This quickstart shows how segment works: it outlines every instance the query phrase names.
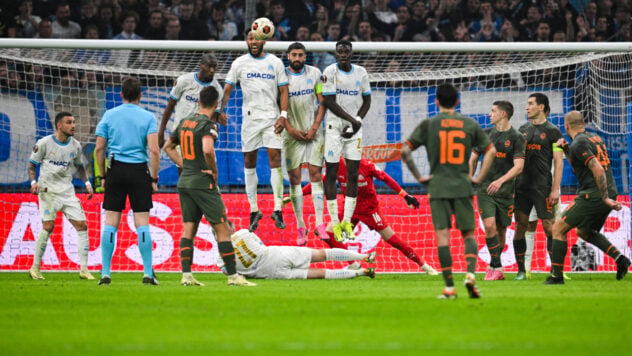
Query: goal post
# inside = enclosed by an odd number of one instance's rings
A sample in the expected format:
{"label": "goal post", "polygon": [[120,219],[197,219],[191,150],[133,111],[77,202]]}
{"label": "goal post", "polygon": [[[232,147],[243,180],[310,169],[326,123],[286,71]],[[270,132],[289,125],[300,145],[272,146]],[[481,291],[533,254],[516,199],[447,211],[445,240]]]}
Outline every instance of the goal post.
{"label": "goal post", "polygon": [[[515,108],[511,123],[516,128],[525,123],[527,97],[534,92],[542,92],[550,98],[551,106],[550,120],[563,130],[563,115],[571,110],[580,110],[590,123],[589,129],[598,132],[606,141],[621,200],[627,203],[622,211],[611,214],[604,232],[622,252],[630,256],[630,161],[632,133],[632,43],[355,43],[352,63],[364,66],[369,74],[372,91],[372,106],[364,122],[364,156],[374,161],[405,188],[423,201],[421,210],[409,210],[399,196],[390,194],[386,186],[378,183],[382,213],[389,224],[402,240],[408,241],[418,254],[437,268],[436,246],[426,195],[399,159],[401,144],[421,121],[437,113],[434,88],[438,83],[451,82],[460,90],[459,111],[475,119],[484,127],[490,127],[488,115],[493,100],[509,100]],[[143,84],[143,96],[140,105],[149,110],[160,120],[175,80],[179,75],[197,70],[202,52],[213,52],[218,59],[216,77],[222,82],[233,60],[247,51],[246,42],[74,40],[0,39],[0,192],[4,214],[0,215],[0,270],[24,270],[30,267],[34,246],[34,239],[41,228],[36,198],[28,193],[27,161],[35,141],[53,132],[52,120],[57,111],[71,111],[77,120],[76,137],[84,145],[85,162],[90,164],[95,142],[94,129],[104,111],[121,103],[119,94],[121,78],[130,75],[138,76]],[[241,227],[247,226],[249,207],[243,191],[243,161],[240,138],[242,96],[238,87],[231,97],[227,110],[229,125],[221,127],[216,149],[221,183],[230,217]],[[174,191],[178,171],[163,152],[160,169],[161,194],[155,195],[151,221],[156,270],[179,271],[178,242],[182,232],[178,199]],[[69,222],[59,217],[43,261],[43,269],[70,270],[77,268],[76,234]],[[360,240],[350,244],[350,248],[364,250],[377,248],[380,255],[378,270],[390,272],[418,272],[420,268],[369,231],[362,230]],[[113,264],[115,270],[141,270],[132,219],[123,220]],[[574,247],[567,269],[614,270],[614,263],[599,252],[575,243],[576,237],[571,233],[570,244]],[[101,194],[91,200],[81,197],[89,222],[91,269],[98,269],[100,264],[99,242],[102,224]],[[271,219],[265,218],[257,232],[267,244],[295,244],[296,224],[290,206],[284,208],[287,230],[275,230]],[[211,229],[203,223],[196,242],[194,269],[201,271],[217,271],[213,266],[215,254]],[[308,52],[308,63],[320,66],[335,62],[333,42],[304,42]],[[268,195],[269,175],[266,159],[259,159],[260,207],[268,216],[272,209],[272,196]],[[537,235],[533,271],[548,271],[545,241],[540,230]],[[571,200],[577,184],[569,164],[564,165],[562,206]],[[265,50],[282,58],[290,42],[266,42]],[[429,169],[424,149],[419,149],[413,157],[424,173]],[[479,224],[477,234],[482,262],[488,259],[482,228]],[[308,227],[313,227],[313,207],[310,197],[305,198]],[[514,262],[512,246],[509,242],[502,259],[506,266]],[[326,247],[311,232],[309,247]],[[462,254],[461,240],[454,239],[454,254]],[[463,258],[456,257],[455,270],[464,270]],[[83,192],[82,182],[76,180],[78,192]],[[478,269],[483,270],[487,264],[480,262]],[[510,228],[508,242],[514,233]]]}

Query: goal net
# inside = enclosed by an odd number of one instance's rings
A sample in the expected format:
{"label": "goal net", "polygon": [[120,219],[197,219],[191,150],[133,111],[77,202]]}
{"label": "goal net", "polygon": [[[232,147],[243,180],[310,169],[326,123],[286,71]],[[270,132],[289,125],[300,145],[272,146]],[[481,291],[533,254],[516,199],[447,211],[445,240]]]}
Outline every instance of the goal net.
{"label": "goal net", "polygon": [[[579,110],[606,142],[623,209],[610,215],[603,232],[625,255],[630,256],[629,157],[632,106],[631,49],[617,44],[536,44],[372,43],[355,43],[353,63],[364,66],[369,73],[372,91],[372,106],[364,122],[364,156],[374,161],[422,203],[419,210],[409,210],[401,198],[378,181],[381,212],[388,225],[425,260],[438,268],[436,245],[427,197],[399,158],[401,144],[421,121],[437,113],[434,88],[438,83],[451,82],[460,90],[459,111],[475,119],[484,127],[490,127],[488,114],[494,100],[510,100],[516,109],[510,123],[517,128],[526,122],[526,102],[530,93],[541,92],[549,97],[551,109],[549,120],[563,130],[563,115],[570,110]],[[154,113],[159,122],[169,97],[169,92],[178,75],[197,70],[202,52],[213,52],[218,58],[216,77],[222,82],[233,60],[246,52],[245,42],[77,41],[57,40],[44,41],[0,40],[0,190],[0,270],[26,270],[31,266],[35,239],[42,227],[36,196],[30,195],[27,162],[36,140],[53,133],[54,113],[69,110],[76,119],[76,138],[83,144],[86,164],[92,167],[96,125],[104,111],[122,103],[119,95],[121,78],[130,74],[140,78],[144,85],[141,106]],[[222,127],[216,149],[222,189],[229,216],[239,228],[247,228],[249,207],[244,191],[243,160],[240,141],[242,95],[238,87],[231,97],[227,111],[230,118],[228,125]],[[160,168],[160,193],[155,196],[150,220],[156,270],[179,271],[178,245],[182,230],[179,202],[175,189],[178,171],[163,152]],[[273,208],[266,155],[262,150],[258,164],[259,206],[265,215],[257,233],[266,244],[296,245],[296,221],[290,205],[283,209],[287,229],[278,231],[269,217]],[[42,270],[78,270],[76,234],[71,224],[59,215],[43,259]],[[388,272],[419,272],[419,267],[365,226],[358,226],[358,239],[348,243],[350,249],[379,251],[378,270]],[[114,271],[141,270],[141,264],[131,212],[125,210],[113,262]],[[91,269],[100,270],[100,235],[104,222],[101,207],[102,193],[88,201],[82,181],[75,179],[76,187],[87,215],[90,240],[89,264]],[[615,270],[613,261],[571,233],[569,237],[569,255],[566,270]],[[215,271],[216,249],[210,227],[203,221],[195,244],[194,271]],[[308,63],[322,68],[335,61],[332,43],[305,43],[308,50]],[[536,234],[532,265],[533,271],[547,271],[549,266],[544,235],[540,225]],[[565,163],[562,186],[562,208],[573,199],[577,183],[569,165]],[[489,259],[479,214],[476,233],[480,259],[478,270],[483,272]],[[455,229],[452,242],[455,272],[465,270],[462,241]],[[515,270],[512,225],[507,231],[507,244],[501,259],[509,271]],[[306,196],[304,206],[307,228],[314,229],[312,197]],[[268,42],[265,49],[282,58],[289,43]],[[424,173],[429,170],[424,148],[414,152],[414,159]],[[327,246],[310,232],[308,247]],[[302,180],[309,181],[305,171]],[[341,264],[328,263],[330,268]],[[285,193],[289,191],[287,177]]]}

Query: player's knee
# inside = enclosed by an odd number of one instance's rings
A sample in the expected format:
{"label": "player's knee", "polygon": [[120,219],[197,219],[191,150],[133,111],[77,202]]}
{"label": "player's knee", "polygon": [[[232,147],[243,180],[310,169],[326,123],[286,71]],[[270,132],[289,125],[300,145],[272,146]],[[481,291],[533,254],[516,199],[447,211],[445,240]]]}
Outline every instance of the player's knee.
{"label": "player's knee", "polygon": [[492,237],[498,234],[495,222],[485,222],[484,225],[486,237]]}

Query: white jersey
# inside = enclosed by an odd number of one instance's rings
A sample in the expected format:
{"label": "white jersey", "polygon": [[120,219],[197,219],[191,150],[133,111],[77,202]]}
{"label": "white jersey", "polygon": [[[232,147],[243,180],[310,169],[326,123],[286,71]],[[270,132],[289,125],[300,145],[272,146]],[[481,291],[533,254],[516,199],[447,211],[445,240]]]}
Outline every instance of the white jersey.
{"label": "white jersey", "polygon": [[313,123],[315,114],[317,97],[316,94],[322,93],[321,74],[320,70],[314,66],[305,65],[301,73],[294,73],[288,68],[285,69],[288,76],[289,84],[289,98],[288,119],[293,128],[303,131],[308,131]]}
{"label": "white jersey", "polygon": [[267,53],[262,57],[256,58],[249,54],[243,55],[238,58],[233,62],[225,80],[225,82],[234,86],[240,82],[243,95],[242,113],[244,122],[248,120],[267,119],[278,119],[280,112],[277,102],[278,98],[278,87],[288,85],[288,80],[283,63],[279,58],[272,54]]}
{"label": "white jersey", "polygon": [[197,76],[197,72],[191,72],[183,75],[177,78],[175,86],[172,89],[169,97],[177,102],[175,110],[175,117],[173,125],[173,129],[175,129],[181,120],[187,117],[194,115],[198,111],[199,107],[198,103],[200,91],[205,87],[210,86],[214,86],[217,90],[219,94],[218,103],[221,103],[223,96],[223,88],[215,78],[211,82],[205,83],[200,81]]}
{"label": "white jersey", "polygon": [[72,184],[72,164],[78,165],[82,165],[82,150],[80,142],[72,137],[65,143],[61,143],[56,139],[54,135],[49,135],[38,140],[30,157],[30,161],[35,164],[41,165],[40,170],[39,182],[38,183],[41,189],[45,189],[51,193],[74,193],[74,188]]}
{"label": "white jersey", "polygon": [[[351,72],[346,72],[340,69],[337,63],[334,63],[325,68],[322,78],[323,95],[336,95],[336,102],[346,112],[354,118],[357,114],[363,102],[362,96],[371,95],[370,83],[367,72],[363,67],[351,64]],[[338,117],[329,110],[327,117],[327,122],[336,122],[340,127],[341,121],[348,122]]]}
{"label": "white jersey", "polygon": [[[236,268],[238,273],[244,275],[255,275],[260,262],[265,259],[265,257],[268,247],[264,245],[257,235],[246,229],[241,229],[233,234],[231,237],[231,242],[235,251]],[[224,265],[221,255],[218,260],[218,267],[222,268]]]}

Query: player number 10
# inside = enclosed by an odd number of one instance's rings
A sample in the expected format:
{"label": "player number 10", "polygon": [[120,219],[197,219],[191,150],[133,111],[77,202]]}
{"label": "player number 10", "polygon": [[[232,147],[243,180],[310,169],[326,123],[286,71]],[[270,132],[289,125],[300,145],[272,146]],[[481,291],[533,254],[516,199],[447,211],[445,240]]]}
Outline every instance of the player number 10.
{"label": "player number 10", "polygon": [[466,137],[465,132],[460,130],[454,130],[452,131],[439,131],[440,141],[440,163],[443,164],[448,163],[458,165],[463,164],[465,159],[465,146],[463,143],[455,142],[455,138],[463,139]]}
{"label": "player number 10", "polygon": [[180,133],[180,143],[182,155],[183,159],[190,160],[195,160],[195,153],[193,143],[193,131],[188,131],[182,130]]}

